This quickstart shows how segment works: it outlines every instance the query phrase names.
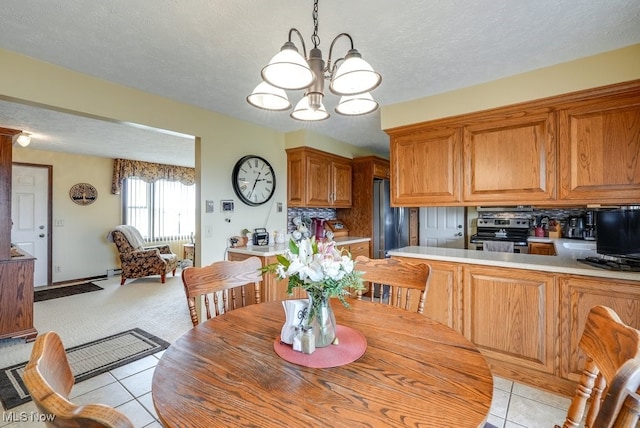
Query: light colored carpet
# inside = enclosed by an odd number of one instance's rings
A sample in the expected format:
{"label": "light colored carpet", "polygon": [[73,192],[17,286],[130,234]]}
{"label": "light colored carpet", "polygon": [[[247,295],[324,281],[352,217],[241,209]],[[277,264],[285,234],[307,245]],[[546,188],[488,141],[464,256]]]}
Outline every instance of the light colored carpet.
{"label": "light colored carpet", "polygon": [[[170,343],[192,327],[179,269],[174,277],[168,274],[166,284],[161,284],[159,276],[128,280],[124,286],[120,286],[120,277],[116,276],[108,279],[93,282],[105,289],[99,292],[81,294],[34,303],[34,324],[38,332],[55,331],[60,335],[65,348],[79,345],[133,328],[140,328]],[[33,342],[25,344],[23,340],[0,340],[0,367],[5,367],[29,360]]]}

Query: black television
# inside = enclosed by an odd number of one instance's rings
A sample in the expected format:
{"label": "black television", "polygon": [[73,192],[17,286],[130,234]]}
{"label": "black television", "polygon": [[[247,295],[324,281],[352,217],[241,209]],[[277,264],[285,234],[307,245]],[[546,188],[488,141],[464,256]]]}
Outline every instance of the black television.
{"label": "black television", "polygon": [[597,253],[612,256],[631,259],[640,261],[640,209],[617,209],[615,210],[605,210],[596,212],[596,241]]}

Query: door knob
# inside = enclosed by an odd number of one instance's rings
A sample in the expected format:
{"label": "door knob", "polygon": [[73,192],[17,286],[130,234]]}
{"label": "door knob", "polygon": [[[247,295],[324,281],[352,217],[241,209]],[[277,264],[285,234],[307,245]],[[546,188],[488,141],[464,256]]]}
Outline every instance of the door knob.
{"label": "door knob", "polygon": [[41,233],[40,235],[39,233],[39,237],[43,238],[44,236],[45,238],[45,234]]}
{"label": "door knob", "polygon": [[39,228],[40,229],[42,230],[46,227],[44,225],[40,225]]}
{"label": "door knob", "polygon": [[459,232],[455,235],[458,236],[463,236],[463,233],[461,232]]}

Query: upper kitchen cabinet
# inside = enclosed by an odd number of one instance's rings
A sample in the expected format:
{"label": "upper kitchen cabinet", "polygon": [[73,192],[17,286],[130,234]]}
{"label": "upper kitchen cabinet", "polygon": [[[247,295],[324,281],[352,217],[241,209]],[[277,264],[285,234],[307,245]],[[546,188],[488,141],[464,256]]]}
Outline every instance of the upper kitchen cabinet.
{"label": "upper kitchen cabinet", "polygon": [[300,147],[286,150],[287,154],[288,176],[287,185],[288,207],[322,207],[345,208],[352,207],[352,172],[351,159],[345,158],[308,147]]}
{"label": "upper kitchen cabinet", "polygon": [[464,177],[463,198],[465,202],[477,203],[498,202],[511,204],[516,203],[526,204],[551,201],[555,200],[556,161],[555,114],[543,112],[536,114],[513,115],[513,117],[498,117],[482,123],[464,127],[463,164]]}
{"label": "upper kitchen cabinet", "polygon": [[578,203],[605,203],[609,204],[628,203],[638,203],[640,199],[640,85],[636,85],[630,91],[575,103],[569,107],[559,110],[559,132],[560,200]]}
{"label": "upper kitchen cabinet", "polygon": [[461,204],[460,176],[462,133],[460,128],[431,129],[422,127],[405,127],[387,131],[390,136],[391,186],[391,205],[396,206],[453,205]]}

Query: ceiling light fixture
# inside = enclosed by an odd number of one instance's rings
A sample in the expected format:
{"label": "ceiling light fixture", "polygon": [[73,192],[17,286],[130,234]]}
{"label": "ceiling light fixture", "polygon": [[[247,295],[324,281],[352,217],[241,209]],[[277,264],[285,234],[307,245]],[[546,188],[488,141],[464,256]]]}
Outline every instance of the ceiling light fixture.
{"label": "ceiling light fixture", "polygon": [[20,146],[25,147],[26,147],[30,144],[31,140],[31,135],[25,132],[21,132],[20,134],[17,134],[15,142],[17,142]]}
{"label": "ceiling light fixture", "polygon": [[[323,104],[325,79],[330,80],[329,89],[335,94],[342,96],[335,111],[341,115],[356,116],[370,113],[378,109],[378,104],[368,92],[380,86],[382,78],[367,62],[362,59],[361,55],[354,47],[352,37],[346,33],[339,34],[332,41],[326,66],[319,48],[320,40],[318,33],[318,0],[315,0],[313,12],[314,32],[311,38],[314,47],[310,51],[308,57],[303,38],[296,28],[290,28],[288,39],[281,49],[262,70],[261,75],[263,80],[247,98],[248,103],[258,108],[275,111],[288,110],[291,106],[285,90],[305,90],[304,96],[296,105],[290,116],[295,119],[305,121],[317,121],[326,119],[330,116]],[[343,36],[350,40],[350,48],[343,58],[339,58],[332,63],[332,54],[335,42]],[[300,54],[292,39],[294,32],[300,39],[304,56]]]}

